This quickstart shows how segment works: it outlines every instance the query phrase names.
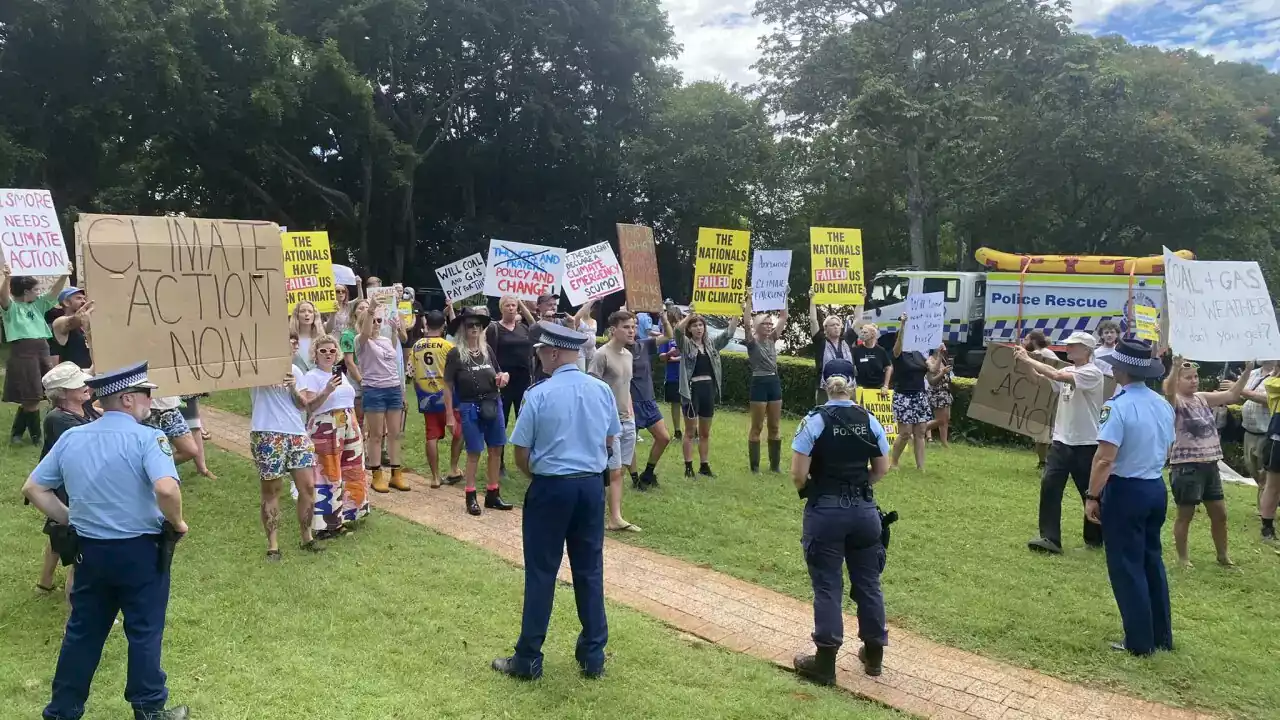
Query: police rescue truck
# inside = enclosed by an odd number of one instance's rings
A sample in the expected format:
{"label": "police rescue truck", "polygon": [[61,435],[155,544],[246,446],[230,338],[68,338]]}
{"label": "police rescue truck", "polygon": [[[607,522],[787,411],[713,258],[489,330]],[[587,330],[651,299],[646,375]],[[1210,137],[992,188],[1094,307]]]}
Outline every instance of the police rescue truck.
{"label": "police rescue truck", "polygon": [[[914,269],[893,269],[882,271],[873,278],[864,304],[863,321],[877,323],[883,342],[894,343],[908,295],[943,292],[945,301],[944,338],[958,371],[978,371],[988,343],[1015,343],[1033,329],[1043,330],[1051,345],[1058,346],[1074,331],[1095,332],[1100,322],[1110,319],[1127,328],[1132,304],[1162,309],[1164,294],[1162,258],[1125,258],[1013,255],[983,248],[976,253],[979,261],[992,270],[985,272],[925,271]],[[1188,251],[1180,251],[1182,257],[1193,257]]]}

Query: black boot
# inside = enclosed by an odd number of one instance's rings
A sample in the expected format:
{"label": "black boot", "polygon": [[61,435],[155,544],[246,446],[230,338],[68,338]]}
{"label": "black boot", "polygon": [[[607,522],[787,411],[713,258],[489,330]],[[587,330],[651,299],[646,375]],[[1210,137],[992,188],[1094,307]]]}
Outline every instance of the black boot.
{"label": "black boot", "polygon": [[162,709],[149,711],[137,709],[134,710],[134,716],[135,720],[187,720],[189,717],[189,711],[188,707],[184,705],[169,709]]}
{"label": "black boot", "polygon": [[815,655],[797,655],[794,660],[794,666],[798,675],[805,679],[820,685],[834,685],[836,677],[836,659],[838,648],[834,647],[817,647]]}
{"label": "black boot", "polygon": [[684,473],[686,478],[694,478],[695,474],[693,468],[693,463],[690,461],[685,461],[685,469]]}
{"label": "black boot", "polygon": [[648,489],[658,488],[659,483],[656,477],[654,464],[646,464],[645,470],[641,473],[640,478],[641,483]]}
{"label": "black boot", "polygon": [[710,463],[701,463],[700,468],[698,474],[706,477],[713,478],[715,477],[715,474],[713,473],[709,464]]}
{"label": "black boot", "polygon": [[20,444],[28,426],[28,412],[19,407],[15,412],[11,433],[11,444]]}
{"label": "black boot", "polygon": [[28,428],[30,435],[32,445],[38,446],[42,446],[42,418],[39,409],[28,413]]}
{"label": "black boot", "polygon": [[760,470],[761,446],[760,441],[748,441],[749,457],[749,462],[750,472],[754,474],[759,474]]}
{"label": "black boot", "polygon": [[866,674],[873,677],[879,677],[882,673],[882,664],[884,651],[884,647],[880,645],[870,644],[864,644],[860,649],[858,654],[859,658],[862,663]]}
{"label": "black boot", "polygon": [[676,429],[674,439],[677,440],[682,440],[683,436],[682,432],[680,429]]}
{"label": "black boot", "polygon": [[782,440],[768,440],[768,453],[771,473],[781,473],[780,466]]}
{"label": "black boot", "polygon": [[632,472],[631,476],[633,484],[633,489],[639,491],[647,491],[648,488],[640,474]]}
{"label": "black boot", "polygon": [[482,512],[477,500],[477,492],[474,490],[470,490],[465,492],[465,504],[468,514],[475,516],[479,516]]}
{"label": "black boot", "polygon": [[484,504],[485,508],[505,511],[509,511],[513,509],[513,505],[504,501],[500,495],[500,491],[497,487],[490,490],[486,490],[486,498]]}

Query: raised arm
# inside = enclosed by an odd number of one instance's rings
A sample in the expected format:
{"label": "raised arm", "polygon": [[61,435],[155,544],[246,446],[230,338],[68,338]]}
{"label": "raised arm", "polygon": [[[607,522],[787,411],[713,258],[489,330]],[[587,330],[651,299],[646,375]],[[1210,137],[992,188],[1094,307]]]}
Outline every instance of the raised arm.
{"label": "raised arm", "polygon": [[10,292],[11,269],[0,260],[0,310],[8,310],[12,300]]}
{"label": "raised arm", "polygon": [[810,334],[813,335],[818,333],[822,330],[819,317],[817,304],[811,293],[809,309]]}
{"label": "raised arm", "polygon": [[789,320],[789,311],[784,307],[780,312],[772,334],[772,338],[775,342],[781,339],[785,333],[785,329]]}
{"label": "raised arm", "polygon": [[1254,366],[1253,361],[1248,361],[1242,372],[1230,389],[1225,391],[1201,392],[1197,393],[1210,407],[1238,404],[1241,400],[1250,375]]}
{"label": "raised arm", "polygon": [[901,356],[903,352],[903,347],[908,321],[908,317],[905,313],[899,316],[900,324],[898,334],[897,332],[892,355],[896,358]]}
{"label": "raised arm", "polygon": [[1176,407],[1177,395],[1177,380],[1180,374],[1183,360],[1181,356],[1175,355],[1171,360],[1169,371],[1162,383],[1162,392],[1170,404]]}
{"label": "raised arm", "polygon": [[55,304],[60,293],[66,287],[74,268],[69,264],[67,268],[67,273],[61,276],[57,279],[43,298]]}
{"label": "raised arm", "polygon": [[1048,379],[1074,386],[1076,382],[1074,373],[1061,370],[1030,356],[1024,347],[1017,347],[1015,351],[1015,358],[1026,365],[1037,374]]}
{"label": "raised arm", "polygon": [[532,313],[524,302],[518,302],[517,304],[518,312],[526,324],[527,325],[532,326],[537,322]]}
{"label": "raised arm", "polygon": [[375,335],[374,328],[374,317],[377,306],[370,306],[365,313],[357,318],[357,341],[362,344],[369,341]]}

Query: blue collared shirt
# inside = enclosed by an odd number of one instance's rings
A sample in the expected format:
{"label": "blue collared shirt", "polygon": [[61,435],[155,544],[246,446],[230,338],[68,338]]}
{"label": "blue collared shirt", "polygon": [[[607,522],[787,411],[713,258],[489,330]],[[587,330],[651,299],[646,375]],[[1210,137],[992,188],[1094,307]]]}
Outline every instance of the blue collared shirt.
{"label": "blue collared shirt", "polygon": [[604,472],[608,461],[606,439],[620,433],[621,429],[613,393],[604,382],[579,370],[573,363],[559,367],[548,379],[530,387],[525,396],[511,440],[511,444],[530,449],[530,470],[536,475],[571,475]]}
{"label": "blue collared shirt", "polygon": [[1174,411],[1165,398],[1141,382],[1133,382],[1125,386],[1102,406],[1098,441],[1113,444],[1118,448],[1112,471],[1115,476],[1148,479],[1160,478],[1174,438]]}
{"label": "blue collared shirt", "polygon": [[178,478],[171,448],[163,432],[139,423],[130,415],[110,410],[94,422],[66,430],[30,476],[36,485],[50,489],[64,487],[69,499],[70,524],[81,537],[104,540],[123,539],[160,533],[164,518],[159,508],[153,485],[165,477]]}
{"label": "blue collared shirt", "polygon": [[637,327],[636,340],[640,341],[650,337],[650,331],[654,328],[654,323],[649,313],[638,313],[636,318],[637,322]]}
{"label": "blue collared shirt", "polygon": [[[792,446],[792,450],[807,456],[811,454],[815,444],[825,428],[825,418],[821,413],[812,412],[801,421],[796,431]],[[890,448],[885,431],[874,415],[868,413],[868,418],[872,432],[883,456],[889,456]],[[828,401],[824,406],[843,407],[850,407],[854,405],[853,400],[842,400],[834,399]]]}

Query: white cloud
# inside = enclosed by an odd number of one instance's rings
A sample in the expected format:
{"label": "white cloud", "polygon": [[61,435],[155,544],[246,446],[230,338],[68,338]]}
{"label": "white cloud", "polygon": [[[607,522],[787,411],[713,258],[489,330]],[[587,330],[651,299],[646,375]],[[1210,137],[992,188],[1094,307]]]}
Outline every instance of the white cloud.
{"label": "white cloud", "polygon": [[[1259,62],[1280,70],[1280,41],[1275,40],[1280,16],[1280,0],[1222,0],[1206,3],[1202,0],[1075,0],[1071,13],[1078,29],[1088,32],[1119,32],[1135,42],[1154,44],[1164,48],[1189,47],[1225,60]],[[759,40],[770,28],[751,15],[755,0],[662,0],[683,51],[674,63],[687,80],[719,79],[744,84],[755,82],[759,76],[750,66],[759,58]]]}

